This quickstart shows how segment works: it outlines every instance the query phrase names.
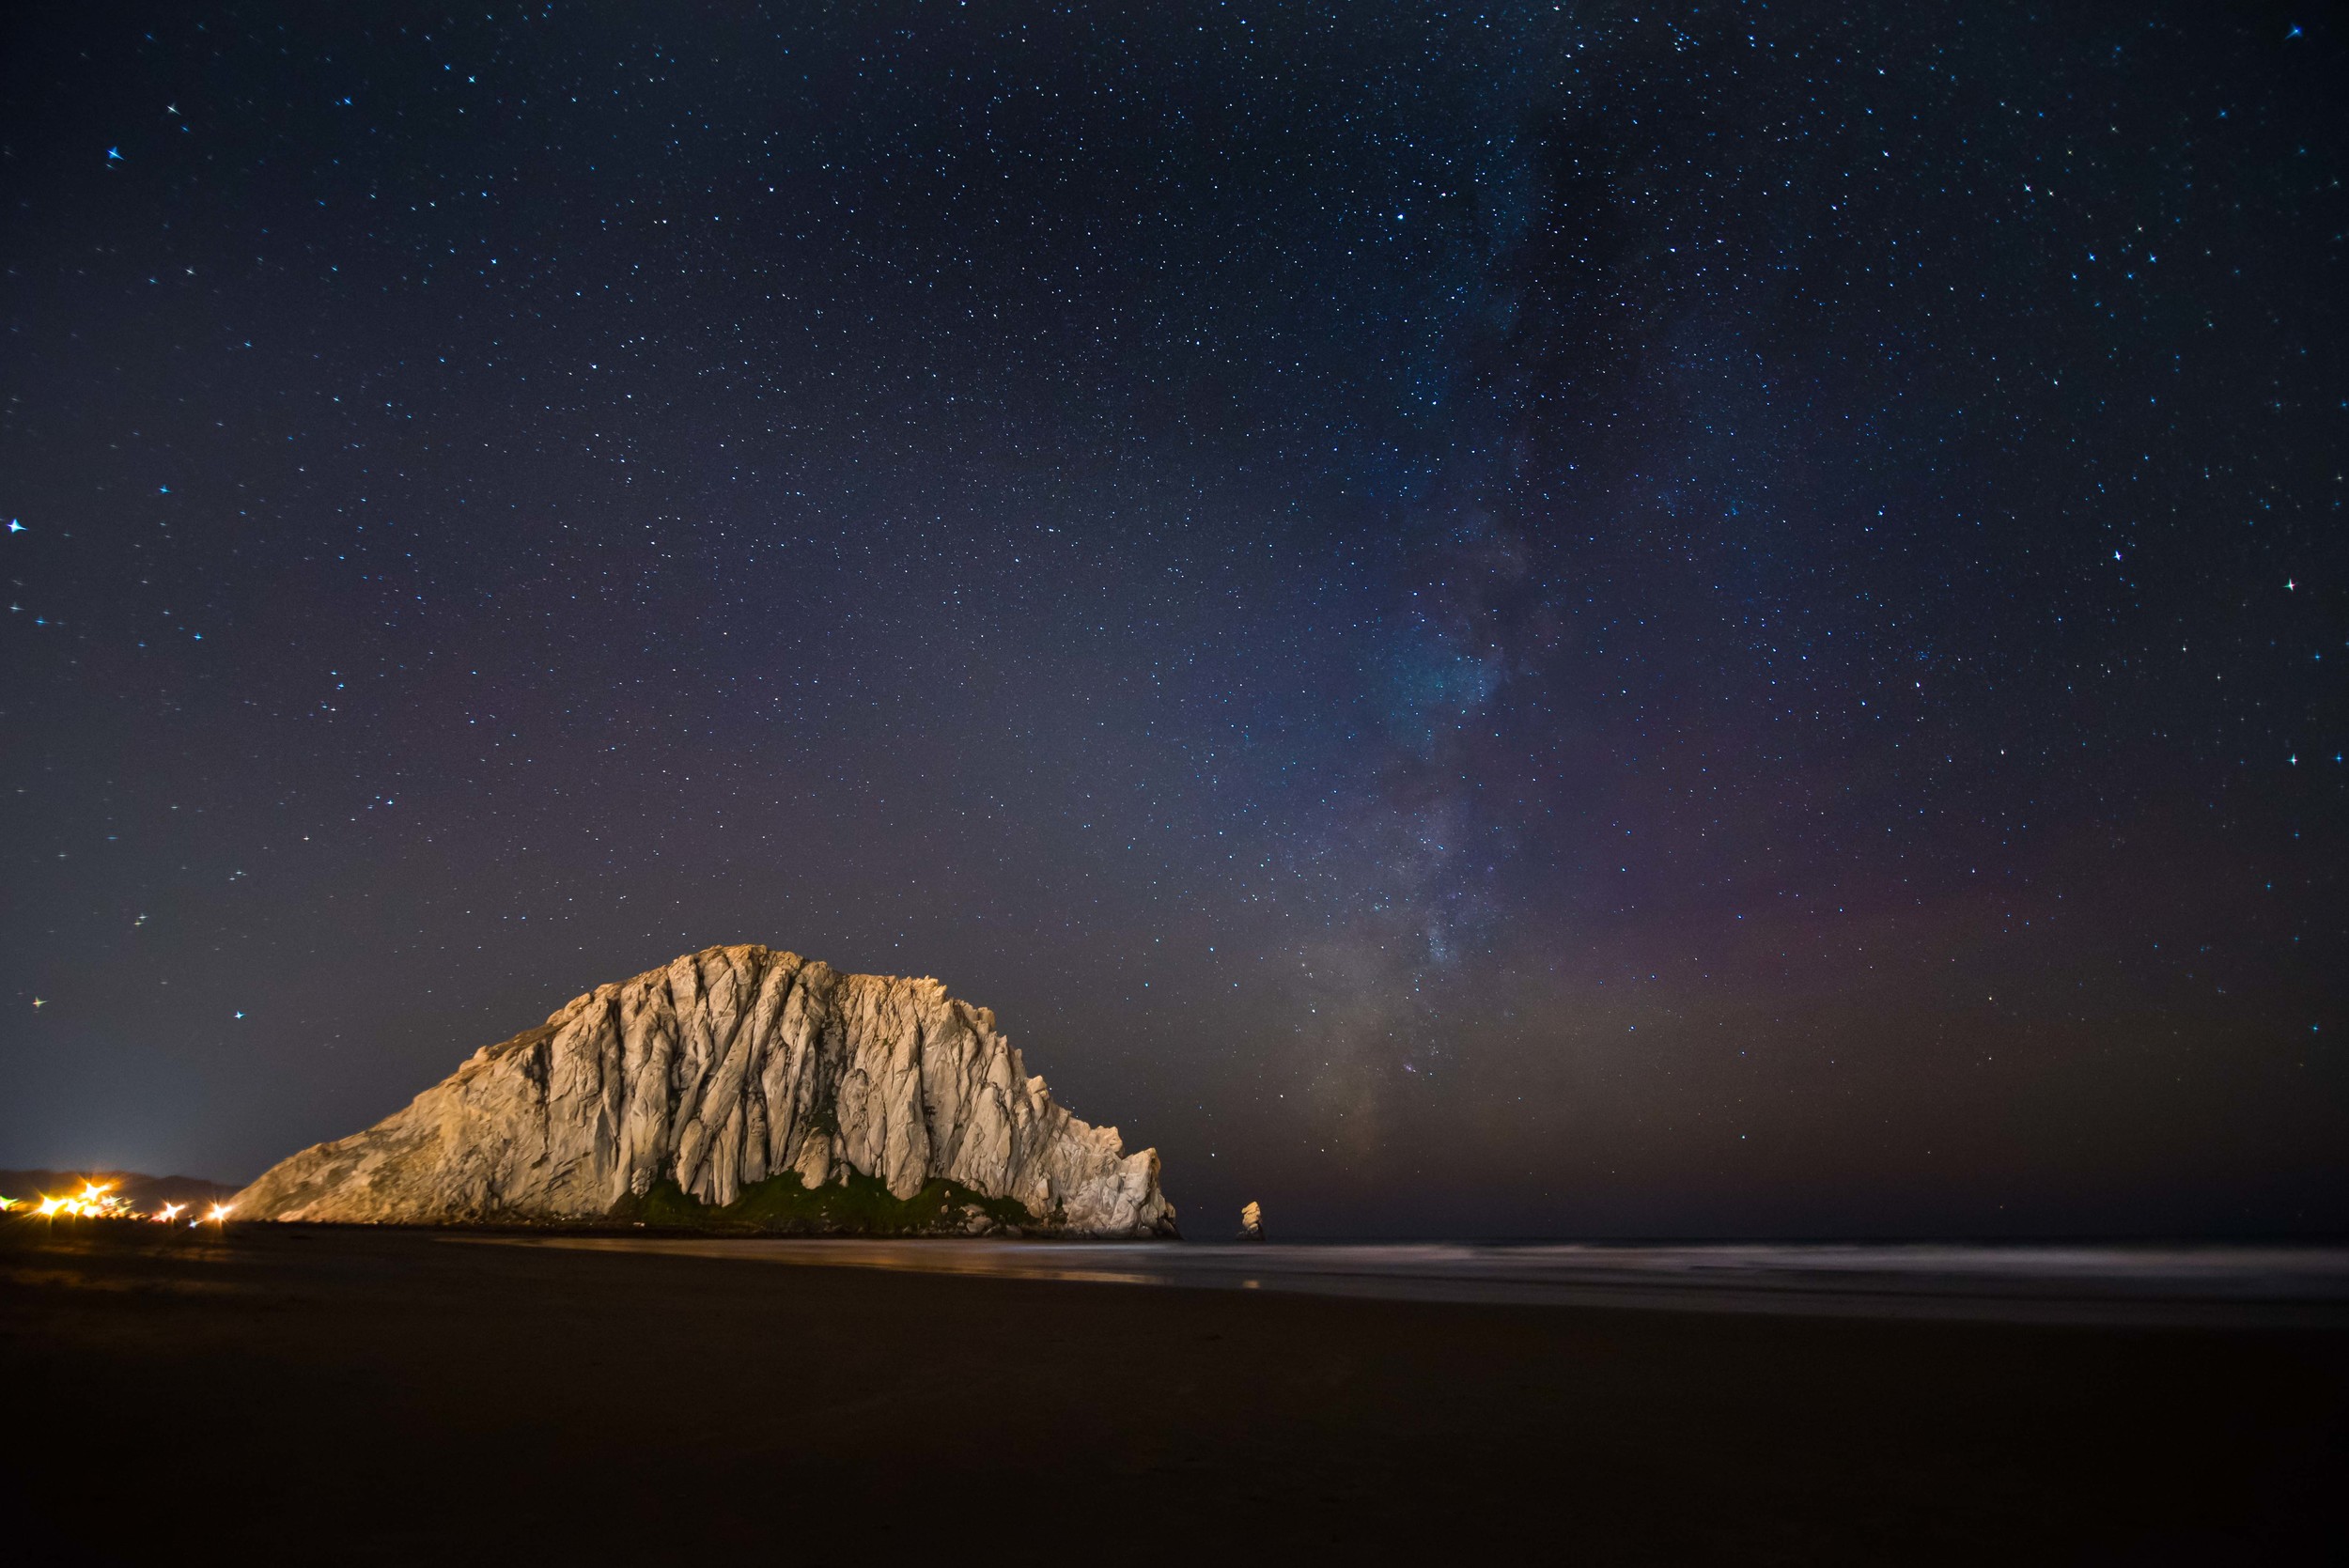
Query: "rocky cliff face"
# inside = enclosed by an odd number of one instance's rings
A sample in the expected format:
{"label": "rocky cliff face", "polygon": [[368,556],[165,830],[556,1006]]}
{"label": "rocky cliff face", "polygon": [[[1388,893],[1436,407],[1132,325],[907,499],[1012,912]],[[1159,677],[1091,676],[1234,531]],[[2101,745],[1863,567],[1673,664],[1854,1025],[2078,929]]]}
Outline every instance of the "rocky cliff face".
{"label": "rocky cliff face", "polygon": [[539,1027],[483,1049],[405,1109],[361,1133],[302,1152],[272,1168],[235,1199],[240,1219],[396,1222],[600,1218],[665,1179],[706,1204],[730,1204],[745,1187],[790,1171],[813,1189],[857,1172],[879,1179],[901,1201],[939,1177],[1023,1205],[1047,1228],[1095,1236],[1173,1234],[1174,1212],[1159,1190],[1156,1150],[1125,1155],[1115,1127],[1091,1127],[1057,1105],[997,1028],[991,1012],[951,998],[937,980],[838,973],[825,964],[757,945],[709,949],[575,999]]}

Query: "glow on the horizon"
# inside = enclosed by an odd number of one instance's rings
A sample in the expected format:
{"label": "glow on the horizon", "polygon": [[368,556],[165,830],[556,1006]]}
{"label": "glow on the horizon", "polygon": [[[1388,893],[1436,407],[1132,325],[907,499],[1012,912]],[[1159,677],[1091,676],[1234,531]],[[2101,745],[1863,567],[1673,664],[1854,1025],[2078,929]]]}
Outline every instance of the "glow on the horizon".
{"label": "glow on the horizon", "polygon": [[[137,1219],[163,1223],[173,1223],[189,1210],[190,1203],[163,1202],[153,1214],[142,1213],[129,1201],[115,1192],[115,1184],[82,1178],[82,1192],[65,1195],[39,1194],[28,1213],[31,1218],[60,1219]],[[201,1220],[189,1220],[193,1224],[224,1222],[233,1209],[231,1203],[214,1203]],[[0,1196],[0,1212],[13,1212],[23,1207],[24,1201]]]}

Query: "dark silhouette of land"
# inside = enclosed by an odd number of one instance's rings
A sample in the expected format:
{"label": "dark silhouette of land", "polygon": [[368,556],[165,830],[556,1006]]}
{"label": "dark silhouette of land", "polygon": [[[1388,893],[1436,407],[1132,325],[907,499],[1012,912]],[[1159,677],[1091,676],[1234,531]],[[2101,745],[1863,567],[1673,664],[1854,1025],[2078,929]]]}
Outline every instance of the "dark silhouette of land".
{"label": "dark silhouette of land", "polygon": [[1538,1560],[1866,1562],[2341,1560],[2349,1337],[2326,1328],[2101,1328],[1414,1302],[950,1276],[468,1242],[431,1233],[258,1225],[217,1231],[14,1221],[0,1227],[0,1371],[11,1446],[0,1477],[11,1538],[37,1561],[721,1561],[1474,1560],[1500,1548]]}

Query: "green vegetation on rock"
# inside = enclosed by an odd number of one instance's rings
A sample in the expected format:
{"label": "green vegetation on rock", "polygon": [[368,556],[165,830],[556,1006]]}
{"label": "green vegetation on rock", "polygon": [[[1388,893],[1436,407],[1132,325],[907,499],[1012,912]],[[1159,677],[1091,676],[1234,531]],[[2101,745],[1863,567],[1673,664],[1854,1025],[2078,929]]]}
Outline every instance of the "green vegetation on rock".
{"label": "green vegetation on rock", "polygon": [[957,1183],[934,1178],[909,1199],[899,1200],[879,1179],[852,1172],[845,1181],[809,1190],[797,1172],[786,1172],[744,1188],[734,1203],[721,1206],[703,1203],[665,1178],[642,1196],[626,1197],[613,1209],[610,1219],[654,1228],[777,1234],[963,1234],[974,1228],[973,1211],[992,1227],[1033,1227],[1037,1221],[1016,1200],[988,1197]]}

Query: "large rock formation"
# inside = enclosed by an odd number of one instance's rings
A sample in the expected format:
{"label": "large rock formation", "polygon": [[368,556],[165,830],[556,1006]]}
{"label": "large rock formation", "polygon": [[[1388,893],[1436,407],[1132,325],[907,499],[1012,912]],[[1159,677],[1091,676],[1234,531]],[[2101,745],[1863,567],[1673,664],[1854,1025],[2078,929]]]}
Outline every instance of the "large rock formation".
{"label": "large rock formation", "polygon": [[858,1172],[903,1201],[941,1177],[988,1197],[1017,1200],[1043,1228],[1109,1237],[1173,1234],[1174,1212],[1159,1190],[1156,1150],[1125,1155],[1115,1127],[1092,1127],[1055,1104],[985,1010],[951,998],[937,980],[837,973],[826,964],[756,945],[709,949],[577,998],[538,1027],[479,1051],[452,1076],[375,1126],[283,1160],[236,1197],[239,1219],[402,1222],[599,1219],[667,1180],[707,1205],[731,1204],[746,1187],[792,1172],[812,1190]]}

